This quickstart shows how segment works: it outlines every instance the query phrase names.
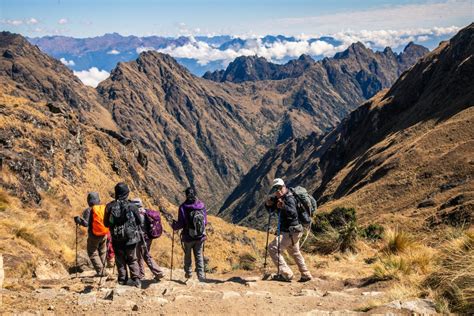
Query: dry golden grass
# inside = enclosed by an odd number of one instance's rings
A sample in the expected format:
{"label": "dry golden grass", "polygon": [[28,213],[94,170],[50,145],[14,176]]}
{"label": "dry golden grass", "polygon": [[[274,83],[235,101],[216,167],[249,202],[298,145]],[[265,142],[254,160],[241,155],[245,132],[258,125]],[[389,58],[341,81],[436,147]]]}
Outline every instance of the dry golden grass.
{"label": "dry golden grass", "polygon": [[440,306],[447,305],[452,312],[463,313],[469,313],[474,311],[474,230],[465,231],[465,235],[450,241],[440,249],[437,261],[436,269],[427,277],[423,284],[433,289],[438,300]]}
{"label": "dry golden grass", "polygon": [[412,248],[416,245],[415,238],[408,233],[398,229],[392,230],[388,230],[385,234],[384,239],[386,243],[385,248],[384,246],[383,251],[389,254],[396,254],[403,253]]}

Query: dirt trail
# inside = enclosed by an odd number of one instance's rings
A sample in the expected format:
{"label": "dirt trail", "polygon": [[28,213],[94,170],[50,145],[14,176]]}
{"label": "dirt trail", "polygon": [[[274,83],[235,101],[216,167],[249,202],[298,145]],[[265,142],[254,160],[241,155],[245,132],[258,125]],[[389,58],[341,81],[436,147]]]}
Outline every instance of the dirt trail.
{"label": "dirt trail", "polygon": [[[173,282],[168,279],[156,282],[149,276],[144,280],[141,289],[118,285],[115,280],[103,281],[100,289],[98,289],[99,278],[90,277],[91,272],[82,273],[77,279],[72,275],[70,279],[43,281],[36,280],[22,289],[3,289],[3,310],[5,314],[14,314],[26,312],[45,314],[159,314],[188,314],[266,315],[273,314],[322,315],[332,315],[356,313],[368,305],[375,299],[383,299],[386,294],[383,283],[374,284],[367,286],[355,286],[362,280],[342,281],[332,279],[316,274],[314,280],[306,283],[291,282],[287,283],[272,281],[264,281],[256,274],[245,274],[208,275],[207,283],[191,279],[186,282],[181,271],[173,271]],[[376,313],[410,313],[396,304],[391,307],[385,306],[370,311]]]}

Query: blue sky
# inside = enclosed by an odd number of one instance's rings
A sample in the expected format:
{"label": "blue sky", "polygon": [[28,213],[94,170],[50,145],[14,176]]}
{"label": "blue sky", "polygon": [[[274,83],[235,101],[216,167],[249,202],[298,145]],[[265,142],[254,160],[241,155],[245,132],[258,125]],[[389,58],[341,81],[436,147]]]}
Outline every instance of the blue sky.
{"label": "blue sky", "polygon": [[254,35],[277,34],[293,35],[310,34],[329,34],[343,31],[378,30],[392,30],[455,26],[462,27],[474,21],[473,0],[408,1],[402,0],[361,1],[345,0],[340,1],[296,0],[252,0],[209,0],[205,1],[193,0],[156,1],[94,0],[0,0],[0,28],[32,37],[61,34],[77,37],[89,37],[115,32],[125,35],[165,35],[169,36],[223,34],[250,36]]}

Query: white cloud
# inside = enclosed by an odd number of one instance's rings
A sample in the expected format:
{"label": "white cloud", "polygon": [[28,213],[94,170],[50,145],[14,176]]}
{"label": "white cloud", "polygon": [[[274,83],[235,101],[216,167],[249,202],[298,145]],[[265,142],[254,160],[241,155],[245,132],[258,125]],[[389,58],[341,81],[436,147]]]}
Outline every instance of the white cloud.
{"label": "white cloud", "polygon": [[9,19],[5,20],[1,20],[1,24],[6,24],[12,26],[19,26],[23,24],[23,21],[22,20],[12,19]]}
{"label": "white cloud", "polygon": [[379,30],[371,31],[367,30],[339,32],[331,35],[336,39],[342,41],[345,47],[353,43],[359,41],[370,47],[381,48],[388,46],[394,48],[405,45],[409,42],[416,40],[422,42],[437,36],[452,35],[457,32],[460,28],[455,26],[448,27],[443,27],[421,28],[413,29],[391,30]]}
{"label": "white cloud", "polygon": [[68,23],[68,19],[64,18],[62,18],[58,20],[58,24],[63,25]]}
{"label": "white cloud", "polygon": [[[451,35],[458,31],[460,27],[453,26],[449,27],[440,27],[394,30],[379,30],[371,31],[367,30],[338,32],[334,34],[328,34],[342,43],[339,45],[334,45],[324,41],[318,40],[311,43],[309,41],[310,37],[306,35],[302,36],[296,41],[277,41],[271,44],[265,43],[259,38],[247,38],[244,47],[229,48],[225,50],[221,50],[206,43],[201,41],[196,41],[194,37],[190,36],[187,44],[180,46],[172,45],[156,51],[168,54],[176,58],[187,58],[196,59],[200,65],[205,65],[214,61],[221,61],[224,66],[239,56],[246,56],[257,55],[275,62],[287,58],[296,58],[303,54],[308,54],[314,56],[332,56],[337,52],[344,50],[351,44],[359,41],[363,43],[368,47],[375,49],[382,49],[388,46],[395,48],[407,45],[410,41],[426,42],[438,36]],[[140,47],[135,50],[139,53],[150,50],[154,50],[154,47]]]}
{"label": "white cloud", "polygon": [[67,60],[64,58],[60,58],[60,62],[67,66],[75,66],[75,62],[72,60]]}
{"label": "white cloud", "polygon": [[95,67],[93,67],[88,70],[78,71],[74,71],[74,75],[76,75],[84,84],[95,88],[102,81],[108,78],[109,77],[109,73],[108,72],[104,70],[100,70]]}
{"label": "white cloud", "polygon": [[26,24],[30,25],[34,25],[39,23],[39,21],[35,18],[31,18],[27,20],[26,23]]}
{"label": "white cloud", "polygon": [[442,1],[427,1],[423,3],[401,5],[383,6],[373,9],[347,11],[336,13],[305,17],[286,18],[263,21],[258,25],[260,30],[273,33],[283,29],[287,35],[292,32],[296,34],[303,32],[335,33],[341,30],[375,30],[383,28],[392,29],[403,29],[425,27],[436,25],[445,26],[455,24],[466,24],[472,22],[472,13],[473,7],[472,0],[446,0]]}
{"label": "white cloud", "polygon": [[[205,65],[212,61],[222,61],[223,66],[240,56],[250,56],[255,55],[263,57],[269,60],[276,61],[289,57],[294,58],[298,57],[303,54],[330,56],[345,47],[336,47],[326,42],[318,41],[311,43],[307,41],[283,42],[278,41],[271,44],[266,44],[262,43],[261,39],[250,39],[246,41],[245,47],[238,49],[232,49],[220,50],[204,42],[195,40],[194,38],[190,37],[191,42],[182,46],[169,46],[163,49],[156,50],[162,53],[165,53],[177,58],[192,58],[197,60],[200,65]],[[141,47],[137,49],[137,53],[154,49],[149,47]]]}
{"label": "white cloud", "polygon": [[107,54],[112,55],[116,55],[120,54],[120,51],[116,50],[117,49],[113,49],[109,51],[108,50]]}

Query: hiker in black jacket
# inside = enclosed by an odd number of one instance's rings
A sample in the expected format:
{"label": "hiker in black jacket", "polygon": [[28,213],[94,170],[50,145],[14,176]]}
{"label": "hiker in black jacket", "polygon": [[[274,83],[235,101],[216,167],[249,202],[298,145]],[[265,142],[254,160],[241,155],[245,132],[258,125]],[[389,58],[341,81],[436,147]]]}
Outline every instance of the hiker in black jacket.
{"label": "hiker in black jacket", "polygon": [[282,179],[278,178],[273,181],[272,191],[275,195],[268,199],[265,205],[267,209],[272,212],[276,212],[279,219],[277,238],[270,243],[269,248],[269,253],[273,261],[278,268],[279,272],[274,278],[281,281],[291,281],[294,275],[292,271],[287,264],[282,254],[286,249],[296,263],[301,274],[300,282],[305,282],[312,279],[311,274],[307,268],[303,257],[300,251],[299,241],[303,234],[303,228],[298,219],[298,212],[296,206],[296,202],[295,198],[285,185]]}
{"label": "hiker in black jacket", "polygon": [[110,228],[112,238],[112,242],[115,253],[116,262],[118,274],[118,283],[122,285],[127,284],[128,279],[127,266],[130,271],[130,275],[134,286],[141,287],[139,266],[137,256],[137,246],[141,240],[140,233],[140,228],[142,224],[138,209],[139,208],[128,200],[129,190],[128,186],[124,183],[118,183],[115,187],[115,200],[107,204],[104,219],[104,225]]}

